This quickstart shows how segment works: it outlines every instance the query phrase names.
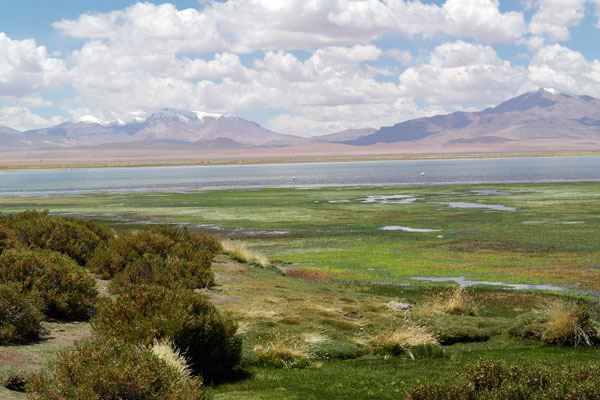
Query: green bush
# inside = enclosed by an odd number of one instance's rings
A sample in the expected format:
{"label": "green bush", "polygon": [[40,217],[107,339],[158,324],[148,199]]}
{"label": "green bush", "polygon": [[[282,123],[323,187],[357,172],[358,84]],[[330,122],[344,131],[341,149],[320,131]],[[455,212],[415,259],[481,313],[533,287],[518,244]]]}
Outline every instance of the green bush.
{"label": "green bush", "polygon": [[[130,283],[159,283],[164,282],[165,278],[156,276],[158,270],[147,261],[157,264],[157,259],[162,259],[168,267],[174,267],[163,272],[169,274],[176,273],[185,274],[181,278],[189,281],[188,287],[196,288],[214,285],[214,278],[210,268],[213,258],[220,250],[220,242],[211,236],[203,234],[191,232],[184,228],[179,228],[168,226],[155,226],[135,232],[126,232],[111,240],[108,244],[98,249],[88,264],[91,269],[106,279],[111,278],[125,270],[127,266],[137,263],[133,270],[126,273],[130,277],[124,277],[121,281],[130,281]],[[150,279],[131,282],[132,278],[142,275],[146,276],[153,275]]]}
{"label": "green bush", "polygon": [[138,400],[200,400],[208,398],[200,380],[183,376],[179,371],[162,360],[149,349],[129,344],[99,341],[81,342],[59,356],[58,360],[51,366],[52,377],[48,378],[40,375],[29,378],[28,388],[33,398],[40,400],[64,400],[68,399],[83,400],[117,399]]}
{"label": "green bush", "polygon": [[406,393],[406,398],[410,400],[428,400],[433,399],[444,400],[511,399],[551,399],[558,400],[567,399],[590,400],[600,398],[600,367],[596,365],[575,368],[542,366],[519,367],[511,367],[497,362],[483,361],[466,369],[464,373],[459,374],[455,378],[441,382],[434,382],[413,387]]}
{"label": "green bush", "polygon": [[190,289],[194,289],[201,286],[206,282],[212,282],[213,278],[210,268],[198,268],[195,272],[191,261],[186,261],[180,258],[168,257],[165,259],[159,256],[151,254],[146,254],[141,257],[133,261],[125,266],[124,270],[116,274],[114,278],[110,280],[109,287],[111,293],[120,293],[126,290],[129,286],[142,284],[147,285],[156,285],[171,288],[180,287]]}
{"label": "green bush", "polygon": [[0,217],[0,224],[6,233],[10,235],[10,243],[2,245],[2,233],[0,233],[0,251],[2,246],[6,248],[22,246],[22,247],[48,249],[63,253],[74,259],[81,265],[85,265],[100,244],[104,243],[113,236],[111,231],[96,222],[69,217],[63,218],[50,217],[47,211],[42,212],[34,211],[26,211],[21,213]]}
{"label": "green bush", "polygon": [[3,218],[2,220],[0,216],[0,254],[5,250],[3,249],[12,248],[17,245],[16,240],[16,235],[14,231],[10,229],[8,225],[3,223]]}
{"label": "green bush", "polygon": [[239,363],[241,352],[241,338],[236,334],[237,326],[232,322],[222,317],[206,297],[184,289],[175,289],[171,290],[158,286],[130,286],[132,287],[115,299],[102,299],[98,305],[98,313],[92,320],[92,327],[97,335],[107,338],[115,338],[129,343],[149,345],[156,339],[169,339],[188,359],[194,373],[203,375],[205,379],[212,380],[229,371]]}
{"label": "green bush", "polygon": [[44,316],[39,309],[40,303],[39,297],[25,292],[21,292],[18,285],[14,284],[0,284],[0,345],[5,345],[11,343],[20,343],[32,340],[38,339],[42,330],[41,322]]}
{"label": "green bush", "polygon": [[21,291],[39,294],[43,302],[43,311],[48,316],[61,319],[84,319],[88,318],[96,300],[97,294],[93,277],[73,260],[67,256],[54,251],[35,249],[30,250],[17,248],[5,250],[0,256],[0,283],[15,283],[19,285]]}

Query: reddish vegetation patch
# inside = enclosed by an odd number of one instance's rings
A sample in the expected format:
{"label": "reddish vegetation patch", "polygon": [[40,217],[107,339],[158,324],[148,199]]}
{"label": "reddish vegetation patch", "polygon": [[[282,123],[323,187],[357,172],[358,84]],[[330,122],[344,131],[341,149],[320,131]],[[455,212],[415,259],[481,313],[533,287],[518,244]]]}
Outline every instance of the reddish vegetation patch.
{"label": "reddish vegetation patch", "polygon": [[7,349],[0,349],[0,366],[5,367],[7,366],[16,367],[30,366],[30,362],[28,358],[24,355],[17,352],[13,350]]}
{"label": "reddish vegetation patch", "polygon": [[337,275],[333,273],[324,271],[304,269],[291,269],[285,271],[286,276],[289,276],[315,282],[322,282],[329,279],[336,277]]}

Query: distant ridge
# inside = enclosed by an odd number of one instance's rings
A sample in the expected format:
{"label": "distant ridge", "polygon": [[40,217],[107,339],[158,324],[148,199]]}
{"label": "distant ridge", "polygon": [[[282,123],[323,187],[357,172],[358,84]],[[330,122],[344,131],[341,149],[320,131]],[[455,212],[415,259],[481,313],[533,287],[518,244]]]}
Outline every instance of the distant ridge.
{"label": "distant ridge", "polygon": [[351,129],[321,136],[308,138],[276,133],[253,122],[232,114],[217,114],[168,108],[153,112],[132,114],[129,121],[105,121],[91,115],[82,116],[78,120],[51,127],[21,132],[8,127],[0,127],[0,151],[11,151],[35,149],[67,149],[105,146],[134,151],[145,147],[142,143],[177,144],[177,149],[226,149],[239,150],[259,148],[296,147],[304,154],[322,154],[330,143],[334,151],[353,152],[338,146],[378,148],[385,150],[385,144],[402,144],[422,152],[428,149],[450,152],[476,148],[491,151],[506,149],[517,152],[521,143],[528,149],[595,148],[600,148],[600,100],[589,96],[576,96],[542,88],[507,100],[496,106],[475,112],[458,112],[415,119],[380,128]]}
{"label": "distant ridge", "polygon": [[493,107],[477,112],[456,112],[449,114],[411,120],[399,123],[389,127],[384,127],[370,135],[342,142],[350,145],[367,146],[379,143],[414,142],[422,142],[439,145],[453,145],[471,143],[488,144],[537,139],[589,139],[596,140],[600,139],[600,100],[587,96],[575,96],[560,93],[555,90],[542,88],[535,91],[525,93]]}
{"label": "distant ridge", "polygon": [[[117,121],[105,121],[90,115],[83,116],[76,121],[64,123],[53,127],[28,131],[21,133],[13,130],[8,133],[1,133],[8,141],[9,133],[13,148],[46,148],[50,147],[65,148],[100,145],[112,143],[131,144],[152,141],[167,141],[185,143],[202,143],[208,146],[220,146],[226,148],[240,148],[246,146],[287,146],[306,142],[306,139],[290,135],[279,134],[262,127],[255,123],[233,115],[223,114],[215,114],[174,109],[164,109],[153,113],[139,114],[128,122]],[[3,142],[0,147],[7,148]]]}

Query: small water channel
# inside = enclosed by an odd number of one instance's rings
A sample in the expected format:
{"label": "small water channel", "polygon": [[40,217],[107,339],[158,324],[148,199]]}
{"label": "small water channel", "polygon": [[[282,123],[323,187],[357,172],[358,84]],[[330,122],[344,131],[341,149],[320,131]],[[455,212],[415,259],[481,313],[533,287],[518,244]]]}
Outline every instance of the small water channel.
{"label": "small water channel", "polygon": [[562,292],[569,291],[569,289],[559,286],[548,284],[519,284],[500,282],[489,281],[469,280],[462,276],[457,277],[411,277],[408,279],[430,282],[454,282],[463,287],[469,287],[479,285],[499,286],[511,290],[539,290],[560,291]]}

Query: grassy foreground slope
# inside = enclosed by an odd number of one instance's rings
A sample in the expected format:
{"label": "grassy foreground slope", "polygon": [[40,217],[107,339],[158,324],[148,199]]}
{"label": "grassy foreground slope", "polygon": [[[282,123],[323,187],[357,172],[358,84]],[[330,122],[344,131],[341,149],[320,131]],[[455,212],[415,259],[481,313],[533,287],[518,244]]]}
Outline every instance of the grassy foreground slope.
{"label": "grassy foreground slope", "polygon": [[[436,286],[397,287],[388,285],[352,286],[318,282],[322,277],[310,276],[310,280],[287,276],[272,268],[249,266],[222,256],[213,265],[217,287],[205,291],[220,311],[230,315],[238,321],[243,340],[243,372],[229,381],[220,383],[212,388],[215,399],[371,399],[404,399],[405,392],[414,385],[451,378],[466,367],[480,360],[498,360],[515,365],[583,366],[596,364],[600,351],[597,347],[574,347],[550,345],[537,340],[525,340],[508,336],[507,332],[517,316],[537,308],[554,295],[539,293],[529,293],[474,289],[469,293],[476,305],[475,315],[450,314],[432,311],[427,305],[444,298],[448,289]],[[49,333],[42,341],[24,346],[6,346],[1,348],[0,378],[20,371],[42,369],[63,349],[91,335],[88,323],[68,324],[46,323]],[[447,342],[437,354],[420,354],[415,351],[412,359],[406,352],[392,356],[371,351],[371,342],[380,333],[386,334],[406,324],[421,326]],[[279,355],[291,353],[288,365],[279,365],[268,359],[257,360],[258,351],[275,347]],[[413,311],[396,310],[388,305],[391,300],[405,302],[413,305]],[[0,389],[0,398],[26,398],[16,393]]]}

